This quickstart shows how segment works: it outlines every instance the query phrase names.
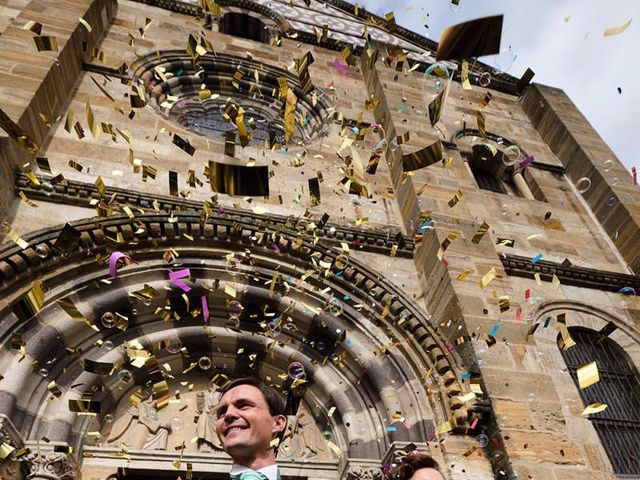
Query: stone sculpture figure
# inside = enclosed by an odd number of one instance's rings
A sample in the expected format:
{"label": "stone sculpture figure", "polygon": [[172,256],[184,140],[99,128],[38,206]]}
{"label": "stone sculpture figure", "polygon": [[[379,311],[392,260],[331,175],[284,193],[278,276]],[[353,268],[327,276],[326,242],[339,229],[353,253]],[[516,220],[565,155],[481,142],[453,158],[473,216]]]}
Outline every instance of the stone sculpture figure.
{"label": "stone sculpture figure", "polygon": [[222,446],[215,430],[216,416],[216,408],[219,402],[220,394],[217,390],[211,390],[208,392],[196,392],[196,413],[199,415],[196,428],[198,450],[206,451],[215,450],[222,450]]}
{"label": "stone sculpture figure", "polygon": [[168,436],[171,429],[170,423],[160,422],[155,400],[151,396],[138,404],[138,406],[131,406],[126,413],[115,422],[108,438],[108,442],[113,442],[125,437],[125,434],[128,434],[122,442],[129,447],[134,449],[153,450],[166,450],[167,446]]}

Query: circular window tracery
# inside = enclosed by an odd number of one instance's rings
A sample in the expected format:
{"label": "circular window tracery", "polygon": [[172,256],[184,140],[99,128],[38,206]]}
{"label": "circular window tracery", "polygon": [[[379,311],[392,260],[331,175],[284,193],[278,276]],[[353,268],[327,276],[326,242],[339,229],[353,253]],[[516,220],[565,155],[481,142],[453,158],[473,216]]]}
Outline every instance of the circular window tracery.
{"label": "circular window tracery", "polygon": [[290,144],[304,144],[325,130],[331,111],[326,97],[320,90],[304,95],[298,78],[290,72],[249,59],[242,59],[226,54],[209,54],[199,57],[196,63],[186,52],[176,50],[154,53],[142,58],[132,67],[134,81],[140,82],[145,88],[151,104],[165,116],[181,124],[192,132],[221,140],[226,132],[237,127],[224,113],[229,104],[235,104],[244,110],[244,119],[252,135],[251,146],[267,141],[284,143],[284,105],[280,93],[279,78],[286,78],[288,86],[292,89],[297,98],[295,113],[295,131],[289,140]]}

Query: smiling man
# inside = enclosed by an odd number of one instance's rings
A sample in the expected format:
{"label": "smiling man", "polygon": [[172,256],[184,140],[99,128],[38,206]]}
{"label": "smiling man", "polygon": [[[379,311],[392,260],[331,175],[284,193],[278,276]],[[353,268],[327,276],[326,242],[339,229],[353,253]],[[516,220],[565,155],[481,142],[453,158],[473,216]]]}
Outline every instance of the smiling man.
{"label": "smiling man", "polygon": [[217,409],[216,432],[225,451],[232,457],[234,463],[231,473],[231,480],[280,480],[280,475],[275,461],[277,444],[273,441],[280,437],[286,426],[285,405],[284,401],[277,391],[256,378],[239,378],[224,388]]}

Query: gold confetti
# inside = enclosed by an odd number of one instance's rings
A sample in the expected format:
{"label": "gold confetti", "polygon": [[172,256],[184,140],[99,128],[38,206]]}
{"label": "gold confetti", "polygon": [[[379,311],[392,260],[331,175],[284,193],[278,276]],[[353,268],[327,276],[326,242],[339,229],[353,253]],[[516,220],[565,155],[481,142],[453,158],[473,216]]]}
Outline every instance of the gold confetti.
{"label": "gold confetti", "polygon": [[172,139],[172,143],[177,146],[191,156],[193,156],[196,150],[190,143],[189,141],[174,133]]}
{"label": "gold confetti", "polygon": [[467,60],[462,60],[461,67],[461,81],[463,89],[468,90],[472,90],[472,87],[469,80],[469,66]]}
{"label": "gold confetti", "polygon": [[561,285],[561,283],[559,279],[556,274],[553,274],[552,280],[552,284],[554,288],[558,289]]}
{"label": "gold confetti", "polygon": [[36,36],[32,38],[32,41],[34,48],[37,52],[48,51],[58,51],[58,46],[56,37],[50,36]]}
{"label": "gold confetti", "polygon": [[403,156],[402,161],[403,171],[405,172],[417,170],[428,166],[438,162],[442,159],[442,145],[440,141],[437,141],[420,150]]}
{"label": "gold confetti", "polygon": [[495,267],[491,267],[491,269],[481,278],[480,283],[480,287],[484,289],[497,275],[497,273],[495,269]]}
{"label": "gold confetti", "polygon": [[38,22],[33,20],[29,20],[22,28],[24,30],[29,30],[37,35],[41,35],[43,26],[42,25],[42,24]]}
{"label": "gold confetti", "polygon": [[32,139],[15,123],[11,119],[1,108],[0,110],[0,127],[14,140],[23,148],[32,154],[36,154],[40,148],[38,144]]}
{"label": "gold confetti", "polygon": [[18,195],[20,195],[20,197],[24,202],[25,203],[31,207],[36,208],[38,208],[38,205],[30,200],[26,193],[24,193],[21,189],[19,192],[18,190]]}
{"label": "gold confetti", "polygon": [[435,433],[437,435],[441,435],[445,433],[449,432],[453,430],[455,426],[455,421],[454,419],[450,419],[436,426]]}
{"label": "gold confetti", "polygon": [[503,19],[503,15],[481,18],[465,22],[446,28],[441,34],[436,55],[436,60],[462,60],[467,58],[478,57],[499,53]]}
{"label": "gold confetti", "polygon": [[89,101],[87,101],[85,107],[87,123],[94,139],[98,139],[100,135],[100,128],[98,124],[95,119],[93,111],[91,105]]}
{"label": "gold confetti", "polygon": [[471,272],[472,271],[466,270],[464,270],[464,271],[457,275],[456,280],[462,281],[462,280],[466,279]]}
{"label": "gold confetti", "polygon": [[78,310],[73,301],[68,298],[63,298],[65,299],[60,299],[55,302],[72,318],[77,321],[85,323],[91,327],[91,322]]}
{"label": "gold confetti", "polygon": [[4,229],[6,235],[22,249],[24,250],[24,249],[28,248],[29,244],[10,226],[5,226]]}
{"label": "gold confetti", "polygon": [[630,25],[632,21],[632,17],[628,21],[621,25],[615,27],[607,28],[604,31],[604,36],[610,36],[617,35],[625,31]]}
{"label": "gold confetti", "polygon": [[607,404],[603,404],[598,402],[593,402],[595,403],[590,403],[584,410],[581,415],[585,416],[588,415],[598,413],[604,411],[608,406]]}
{"label": "gold confetti", "polygon": [[475,244],[479,244],[481,240],[488,231],[489,227],[489,225],[485,222],[482,223],[482,224],[475,233],[471,240],[471,242]]}
{"label": "gold confetti", "polygon": [[462,191],[460,190],[459,189],[449,201],[448,203],[449,207],[453,208],[460,200],[462,195]]}
{"label": "gold confetti", "polygon": [[84,19],[80,17],[78,19],[80,23],[84,26],[89,33],[91,33],[92,32],[92,28],[90,24]]}
{"label": "gold confetti", "polygon": [[54,380],[49,383],[47,388],[54,397],[59,398],[61,397],[63,393],[61,389],[59,387]]}
{"label": "gold confetti", "polygon": [[595,361],[584,365],[575,370],[578,378],[579,389],[584,389],[600,381],[599,372]]}

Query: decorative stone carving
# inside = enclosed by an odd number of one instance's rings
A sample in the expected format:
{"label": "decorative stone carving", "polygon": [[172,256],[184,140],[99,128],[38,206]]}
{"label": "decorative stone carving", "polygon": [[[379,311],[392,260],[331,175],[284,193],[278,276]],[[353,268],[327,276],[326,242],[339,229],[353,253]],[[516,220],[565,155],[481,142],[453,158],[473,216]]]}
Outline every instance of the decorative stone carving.
{"label": "decorative stone carving", "polygon": [[166,450],[169,432],[171,431],[171,424],[168,422],[162,422],[159,417],[155,401],[151,396],[135,406],[131,406],[127,412],[115,422],[110,434],[108,438],[108,442],[112,442],[121,441],[130,448],[148,450]]}
{"label": "decorative stone carving", "polygon": [[377,467],[353,466],[348,469],[347,474],[347,480],[381,480],[383,477],[383,473],[381,468]]}
{"label": "decorative stone carving", "polygon": [[215,429],[216,417],[215,410],[219,400],[220,392],[216,391],[211,391],[207,392],[196,392],[196,414],[199,415],[196,428],[197,432],[197,442],[198,450],[205,451],[218,450],[222,450],[222,446],[217,436]]}
{"label": "decorative stone carving", "polygon": [[9,418],[4,415],[0,415],[0,480],[24,480],[24,470],[22,462],[16,458],[16,452],[24,446],[20,435],[15,428]]}
{"label": "decorative stone carving", "polygon": [[78,469],[71,455],[65,453],[52,452],[40,455],[31,452],[26,459],[29,469],[27,480],[76,480],[78,473]]}
{"label": "decorative stone carving", "polygon": [[296,459],[300,459],[311,458],[324,460],[333,458],[332,454],[327,446],[325,437],[309,412],[304,408],[304,404],[301,403],[298,410],[298,415],[288,417],[288,431],[281,446],[279,451],[286,455],[291,455]]}

